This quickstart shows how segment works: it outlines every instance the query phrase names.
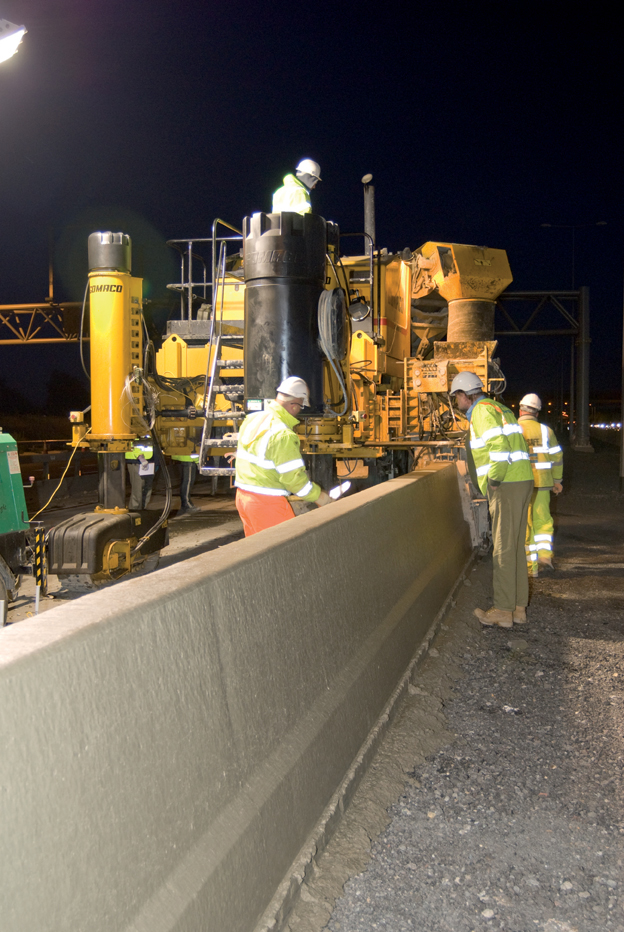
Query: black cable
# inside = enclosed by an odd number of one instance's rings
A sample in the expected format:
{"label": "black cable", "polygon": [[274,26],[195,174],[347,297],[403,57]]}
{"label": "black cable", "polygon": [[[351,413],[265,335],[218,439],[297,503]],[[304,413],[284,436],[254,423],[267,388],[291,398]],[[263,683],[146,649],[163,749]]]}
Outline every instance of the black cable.
{"label": "black cable", "polygon": [[142,547],[162,526],[167,519],[171,509],[172,497],[172,488],[171,477],[164,456],[162,449],[158,441],[155,431],[151,428],[150,433],[154,451],[158,459],[164,475],[165,481],[165,504],[158,522],[140,539],[135,547],[131,552],[131,556],[134,556]]}
{"label": "black cable", "polygon": [[82,305],[79,335],[79,347],[82,369],[89,381],[91,380],[90,374],[87,370],[84,360],[83,347],[83,328],[86,304],[87,296],[89,292],[89,280],[87,280]]}
{"label": "black cable", "polygon": [[[151,375],[160,390],[168,393],[172,391],[178,392],[184,396],[190,407],[194,407],[194,402],[187,390],[183,387],[185,385],[188,389],[193,390],[192,380],[184,378],[179,379],[161,376],[157,371],[154,343],[150,340],[146,346],[144,367],[146,375]],[[195,378],[202,381],[204,376],[199,376]],[[151,369],[150,366],[150,356],[151,358]],[[183,386],[179,384],[181,382]]]}

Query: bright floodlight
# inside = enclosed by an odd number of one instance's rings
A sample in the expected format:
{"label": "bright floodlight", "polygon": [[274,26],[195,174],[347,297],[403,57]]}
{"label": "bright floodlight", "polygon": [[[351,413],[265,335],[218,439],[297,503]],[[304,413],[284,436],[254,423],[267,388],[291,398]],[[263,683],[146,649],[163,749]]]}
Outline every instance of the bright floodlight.
{"label": "bright floodlight", "polygon": [[0,19],[0,63],[4,62],[15,54],[22,39],[26,32],[25,27],[16,25],[4,19]]}

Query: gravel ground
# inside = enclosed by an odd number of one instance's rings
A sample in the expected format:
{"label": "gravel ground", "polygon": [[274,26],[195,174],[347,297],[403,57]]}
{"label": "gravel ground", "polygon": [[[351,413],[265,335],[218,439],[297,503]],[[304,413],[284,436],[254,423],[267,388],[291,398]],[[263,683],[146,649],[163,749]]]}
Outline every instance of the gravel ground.
{"label": "gravel ground", "polygon": [[513,932],[624,932],[624,803],[622,769],[624,742],[624,506],[617,489],[617,453],[604,448],[594,456],[568,454],[565,493],[556,503],[556,573],[539,578],[533,585],[528,624],[507,631],[481,628],[471,615],[476,604],[487,608],[491,594],[491,559],[482,560],[468,576],[426,659],[415,676],[410,699],[381,748],[338,833],[321,857],[288,927],[295,932],[326,928],[334,932],[367,932],[375,929],[467,932],[500,928]]}

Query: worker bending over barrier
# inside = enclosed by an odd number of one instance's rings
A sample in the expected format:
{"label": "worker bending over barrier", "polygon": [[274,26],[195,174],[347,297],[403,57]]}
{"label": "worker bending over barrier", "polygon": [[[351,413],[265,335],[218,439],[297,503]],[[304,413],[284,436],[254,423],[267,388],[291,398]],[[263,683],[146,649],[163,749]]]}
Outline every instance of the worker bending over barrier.
{"label": "worker bending over barrier", "polygon": [[298,422],[297,416],[303,407],[309,405],[309,391],[306,382],[297,376],[286,378],[278,387],[276,400],[267,403],[266,408],[245,418],[240,429],[236,457],[236,506],[242,520],[246,537],[295,517],[294,513],[286,498],[293,494],[302,501],[313,502],[320,506],[331,502],[329,495],[309,479],[301,454],[299,439],[293,429]]}
{"label": "worker bending over barrier", "polygon": [[557,495],[562,491],[563,457],[562,450],[552,429],[538,420],[538,415],[542,407],[541,401],[538,395],[532,393],[524,396],[520,402],[518,423],[521,427],[529,450],[534,482],[534,488],[529,505],[525,547],[529,575],[537,577],[539,568],[552,570],[553,540],[554,523],[550,511],[550,494],[552,490]]}
{"label": "worker bending over barrier", "polygon": [[475,608],[475,614],[482,624],[511,628],[514,623],[525,623],[529,592],[524,546],[529,503],[533,488],[533,477],[527,448],[521,428],[512,412],[504,405],[487,397],[483,390],[483,383],[475,373],[464,371],[455,377],[451,386],[451,395],[470,423],[470,432],[466,446],[471,475],[475,477],[481,491],[488,499],[492,526],[494,606],[487,611]]}

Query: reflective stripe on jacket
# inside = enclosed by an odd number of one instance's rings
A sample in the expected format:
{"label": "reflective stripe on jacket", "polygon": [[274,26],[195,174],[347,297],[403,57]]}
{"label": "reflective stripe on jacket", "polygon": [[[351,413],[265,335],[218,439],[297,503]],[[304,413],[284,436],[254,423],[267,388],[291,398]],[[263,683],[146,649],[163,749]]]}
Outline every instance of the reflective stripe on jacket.
{"label": "reflective stripe on jacket", "polygon": [[484,396],[476,402],[471,411],[468,452],[473,458],[479,485],[482,493],[486,495],[488,479],[497,482],[510,482],[525,481],[533,478],[527,448],[521,428],[512,412],[505,406]]}
{"label": "reflective stripe on jacket", "polygon": [[311,212],[312,207],[308,188],[298,179],[294,175],[290,174],[283,178],[283,186],[276,191],[273,196],[272,211],[275,213],[286,211],[295,212],[302,214]]}
{"label": "reflective stripe on jacket", "polygon": [[151,442],[146,440],[136,440],[131,450],[125,453],[125,459],[133,461],[138,460],[139,456],[143,455],[145,459],[149,461],[153,455],[153,447]]}
{"label": "reflective stripe on jacket", "polygon": [[244,490],[271,496],[295,495],[304,501],[313,502],[317,500],[321,492],[320,486],[310,481],[301,455],[299,439],[292,428],[299,422],[276,401],[270,401],[264,410],[250,415],[243,421],[240,429],[236,457],[236,474],[235,485]]}
{"label": "reflective stripe on jacket", "polygon": [[518,422],[522,429],[529,450],[535,488],[552,488],[555,482],[560,482],[563,475],[563,452],[552,429],[546,425],[541,423],[534,417],[527,415],[522,415]]}

